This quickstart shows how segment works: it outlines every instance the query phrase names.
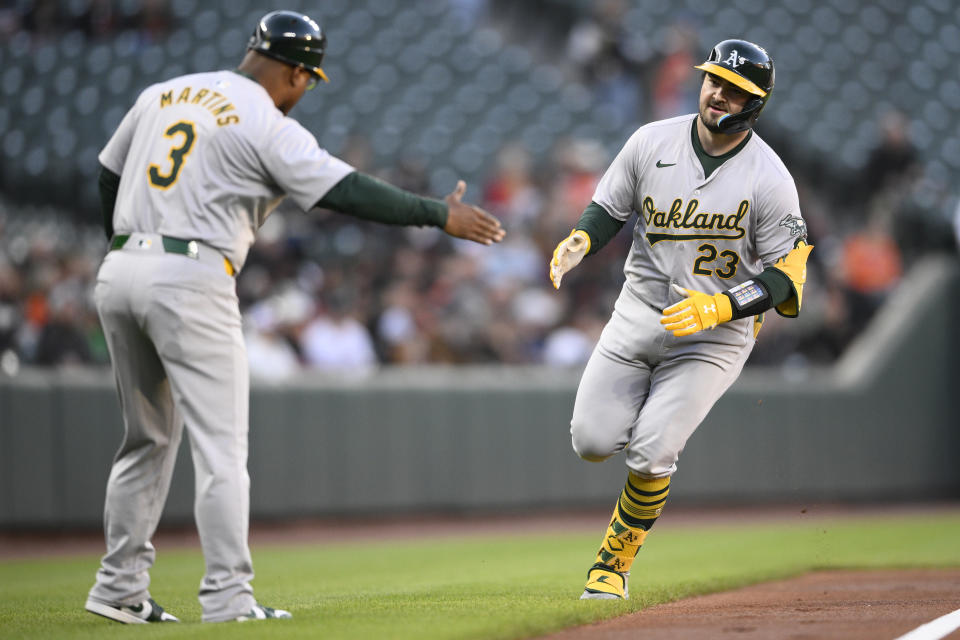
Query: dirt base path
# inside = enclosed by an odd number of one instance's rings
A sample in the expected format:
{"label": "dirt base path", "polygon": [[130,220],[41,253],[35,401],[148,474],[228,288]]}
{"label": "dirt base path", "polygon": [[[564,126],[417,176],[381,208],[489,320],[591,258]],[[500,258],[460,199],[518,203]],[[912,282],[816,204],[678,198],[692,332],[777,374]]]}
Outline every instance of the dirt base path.
{"label": "dirt base path", "polygon": [[[960,608],[960,570],[931,570],[822,571],[787,580],[760,584],[737,590],[692,598],[656,606],[622,617],[545,636],[542,640],[621,640],[640,638],[644,640],[760,640],[892,640],[928,622]],[[960,640],[960,629],[945,637]]]}

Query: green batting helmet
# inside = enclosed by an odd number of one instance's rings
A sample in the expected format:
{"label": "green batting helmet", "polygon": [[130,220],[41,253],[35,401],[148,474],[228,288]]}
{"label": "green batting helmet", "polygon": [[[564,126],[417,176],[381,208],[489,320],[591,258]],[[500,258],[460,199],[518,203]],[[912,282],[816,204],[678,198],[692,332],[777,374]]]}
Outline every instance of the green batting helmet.
{"label": "green batting helmet", "polygon": [[752,95],[740,113],[724,115],[716,124],[723,133],[730,133],[745,130],[752,127],[769,98],[774,86],[775,76],[773,60],[762,47],[744,40],[730,39],[718,43],[713,49],[707,60],[694,68],[699,69],[724,79]]}

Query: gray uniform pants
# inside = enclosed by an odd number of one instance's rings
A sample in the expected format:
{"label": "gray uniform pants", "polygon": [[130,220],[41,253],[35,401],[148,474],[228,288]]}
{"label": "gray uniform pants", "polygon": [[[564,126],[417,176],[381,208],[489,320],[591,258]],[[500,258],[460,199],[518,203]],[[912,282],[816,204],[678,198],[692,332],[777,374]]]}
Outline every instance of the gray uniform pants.
{"label": "gray uniform pants", "polygon": [[149,570],[156,556],[151,541],[165,503],[184,424],[189,437],[195,473],[195,518],[207,567],[199,591],[204,621],[227,620],[250,611],[255,603],[250,582],[254,576],[248,547],[249,479],[247,471],[249,374],[234,281],[216,261],[206,263],[186,256],[164,253],[158,241],[144,242],[135,234],[123,249],[109,252],[99,271],[94,296],[113,364],[126,433],[111,470],[106,495],[104,518],[107,551],[89,597],[110,604],[133,604],[148,598]]}
{"label": "gray uniform pants", "polygon": [[676,462],[687,441],[716,401],[737,378],[754,344],[751,320],[747,319],[721,325],[713,330],[679,338],[664,330],[660,323],[661,313],[641,301],[625,284],[616,303],[614,312],[586,366],[577,393],[571,424],[572,446],[581,458],[591,461],[601,461],[626,448],[628,468],[641,476],[651,478],[670,476],[676,471]]}

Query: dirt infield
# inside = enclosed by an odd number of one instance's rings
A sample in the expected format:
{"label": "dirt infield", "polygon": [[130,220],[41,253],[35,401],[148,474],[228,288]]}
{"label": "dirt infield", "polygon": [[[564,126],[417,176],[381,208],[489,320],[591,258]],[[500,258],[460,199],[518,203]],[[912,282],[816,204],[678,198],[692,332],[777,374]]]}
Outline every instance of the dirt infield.
{"label": "dirt infield", "polygon": [[[761,639],[766,640],[892,640],[930,621],[960,608],[960,569],[947,570],[924,570],[828,571],[812,573],[793,579],[760,584],[733,591],[686,599],[652,607],[630,615],[545,636],[540,640],[622,640],[640,638],[651,640]],[[960,639],[960,631],[954,631],[948,638]]]}

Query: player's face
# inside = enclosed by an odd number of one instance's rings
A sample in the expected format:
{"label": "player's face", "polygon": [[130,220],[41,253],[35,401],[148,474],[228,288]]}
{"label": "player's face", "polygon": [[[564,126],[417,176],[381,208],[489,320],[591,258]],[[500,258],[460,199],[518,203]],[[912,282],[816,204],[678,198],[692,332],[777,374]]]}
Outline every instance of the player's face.
{"label": "player's face", "polygon": [[315,87],[318,79],[316,75],[305,69],[298,67],[290,67],[290,73],[288,90],[279,107],[284,114],[288,114],[291,109],[299,102],[305,92]]}
{"label": "player's face", "polygon": [[717,124],[720,118],[728,114],[733,115],[741,112],[746,104],[751,99],[751,94],[724,79],[710,73],[706,73],[702,84],[699,101],[699,113],[701,120],[708,130],[715,133],[720,133]]}

